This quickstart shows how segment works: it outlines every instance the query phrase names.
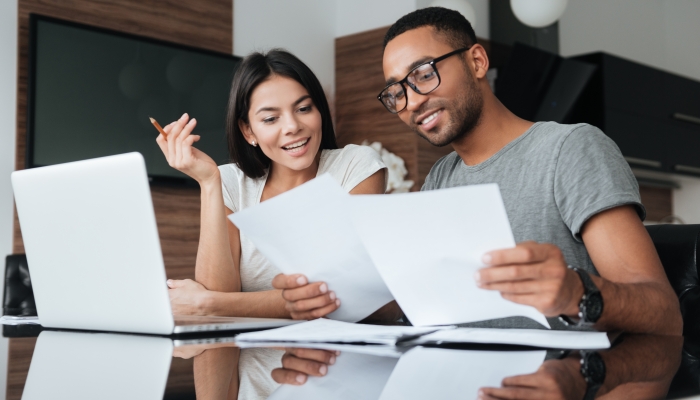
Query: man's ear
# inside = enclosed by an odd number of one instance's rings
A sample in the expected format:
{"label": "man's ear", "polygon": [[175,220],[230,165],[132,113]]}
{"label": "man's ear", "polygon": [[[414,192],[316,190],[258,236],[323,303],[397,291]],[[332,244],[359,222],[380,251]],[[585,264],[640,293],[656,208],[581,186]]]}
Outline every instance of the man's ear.
{"label": "man's ear", "polygon": [[246,123],[245,123],[242,119],[238,121],[239,128],[243,135],[245,139],[248,143],[252,143],[253,141],[257,142],[251,128],[250,129],[250,125]]}
{"label": "man's ear", "polygon": [[487,72],[489,68],[489,59],[485,49],[482,45],[478,44],[474,44],[469,52],[472,54],[473,62],[474,73],[476,78],[479,79],[485,78]]}

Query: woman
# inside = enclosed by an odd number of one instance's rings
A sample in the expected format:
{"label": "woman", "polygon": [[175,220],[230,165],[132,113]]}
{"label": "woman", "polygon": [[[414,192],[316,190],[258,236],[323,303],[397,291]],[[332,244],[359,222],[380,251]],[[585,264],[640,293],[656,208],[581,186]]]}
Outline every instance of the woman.
{"label": "woman", "polygon": [[[200,137],[192,133],[197,123],[186,114],[164,128],[168,139],[159,134],[157,142],[171,166],[194,178],[201,186],[201,220],[200,237],[194,280],[168,281],[173,313],[179,315],[216,315],[308,319],[322,317],[338,308],[341,302],[323,281],[309,284],[303,276],[292,276],[299,287],[292,291],[293,297],[283,298],[282,291],[273,289],[272,280],[280,272],[263,257],[249,240],[227,219],[227,215],[257,204],[300,185],[323,173],[329,173],[351,194],[384,194],[386,182],[386,168],[377,153],[369,147],[350,145],[338,150],[329,108],[320,83],[308,67],[290,53],[274,49],[266,54],[254,53],[245,58],[234,75],[228,108],[227,129],[229,152],[233,163],[218,167],[210,157],[192,146]],[[272,389],[268,371],[260,374],[251,373],[250,383],[241,377],[241,391],[250,396],[265,396]],[[260,359],[279,363],[279,354],[259,354],[258,361],[250,359],[250,363],[270,364]],[[241,352],[241,366],[246,363],[246,355]],[[290,210],[290,212],[310,212],[306,210]]]}

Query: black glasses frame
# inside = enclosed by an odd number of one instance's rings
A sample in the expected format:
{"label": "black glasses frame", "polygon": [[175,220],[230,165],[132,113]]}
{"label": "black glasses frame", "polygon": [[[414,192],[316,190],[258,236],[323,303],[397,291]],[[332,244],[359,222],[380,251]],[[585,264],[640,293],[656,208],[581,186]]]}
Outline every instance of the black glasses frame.
{"label": "black glasses frame", "polygon": [[[408,74],[401,80],[387,85],[379,94],[377,98],[384,106],[387,110],[393,114],[397,114],[405,109],[408,103],[408,91],[405,89],[407,84],[412,90],[418,94],[425,95],[430,93],[438,88],[441,82],[441,78],[437,68],[436,63],[462,52],[470,50],[472,46],[470,46],[458,49],[426,62],[419,65],[410,70]],[[437,77],[438,81],[437,85],[431,90],[424,93],[419,90],[415,85],[408,81],[409,76],[417,69],[426,65],[431,65]],[[392,86],[398,84],[400,84],[406,94],[406,98],[405,105],[400,110],[392,111],[385,103],[382,99],[382,93]]]}

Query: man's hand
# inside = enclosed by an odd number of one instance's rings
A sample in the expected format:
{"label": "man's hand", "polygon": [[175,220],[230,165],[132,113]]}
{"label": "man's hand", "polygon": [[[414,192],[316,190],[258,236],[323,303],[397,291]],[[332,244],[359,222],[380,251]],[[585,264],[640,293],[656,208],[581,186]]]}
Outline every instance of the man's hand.
{"label": "man's hand", "polygon": [[500,291],[503,298],[521,304],[533,306],[547,317],[554,317],[563,314],[573,316],[577,315],[579,302],[584,292],[583,285],[575,271],[569,269],[559,248],[550,244],[542,244],[534,242],[525,242],[518,244],[515,248],[493,251],[485,254],[482,261],[490,267],[479,270],[474,277],[478,286],[483,289]]}
{"label": "man's hand", "polygon": [[281,384],[302,385],[307,381],[308,376],[325,376],[328,371],[328,366],[333,365],[340,352],[314,349],[294,348],[288,348],[282,358],[282,368],[275,369],[270,373],[274,381]]}
{"label": "man's hand", "polygon": [[282,290],[282,296],[286,303],[285,308],[290,312],[292,319],[306,319],[308,320],[320,318],[336,310],[341,304],[339,299],[337,299],[335,293],[329,290],[327,284],[323,282],[308,283],[307,277],[298,274],[290,275],[279,274],[273,279],[272,284],[274,288]]}
{"label": "man's hand", "polygon": [[166,281],[169,288],[169,294],[173,315],[206,315],[205,305],[207,296],[209,292],[203,285],[190,279],[180,280],[170,280]]}
{"label": "man's hand", "polygon": [[534,374],[507,377],[503,380],[501,388],[483,388],[479,390],[479,399],[564,399],[582,399],[586,391],[586,383],[580,371],[580,364],[578,358],[568,357],[562,360],[546,360]]}

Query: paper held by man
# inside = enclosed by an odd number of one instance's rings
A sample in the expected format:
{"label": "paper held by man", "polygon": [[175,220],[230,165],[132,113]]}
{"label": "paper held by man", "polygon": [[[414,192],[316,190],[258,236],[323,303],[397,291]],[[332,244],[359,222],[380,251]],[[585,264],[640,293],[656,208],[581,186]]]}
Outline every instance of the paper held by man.
{"label": "paper held by man", "polygon": [[547,319],[533,307],[521,305],[503,299],[499,293],[478,288],[474,279],[475,272],[483,266],[481,256],[491,250],[514,247],[515,243],[497,184],[477,185],[442,190],[394,195],[362,195],[352,196],[345,192],[331,176],[324,175],[258,205],[230,215],[231,220],[282,273],[289,274],[302,273],[311,281],[325,281],[342,302],[340,308],[327,317],[348,322],[360,321],[395,298],[409,320],[416,326],[448,325],[515,316],[528,317],[547,327]]}

